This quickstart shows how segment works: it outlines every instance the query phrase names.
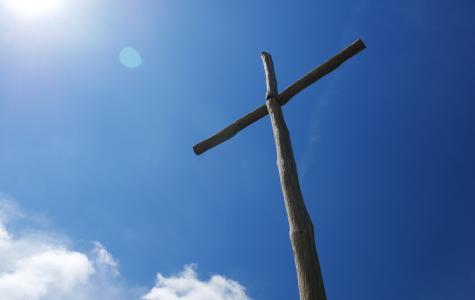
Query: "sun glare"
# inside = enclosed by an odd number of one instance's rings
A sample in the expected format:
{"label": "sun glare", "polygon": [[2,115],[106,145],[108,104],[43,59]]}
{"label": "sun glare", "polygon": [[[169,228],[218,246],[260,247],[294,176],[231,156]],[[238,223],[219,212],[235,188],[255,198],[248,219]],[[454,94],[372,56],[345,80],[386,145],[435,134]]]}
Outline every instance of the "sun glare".
{"label": "sun glare", "polygon": [[27,16],[38,16],[53,13],[57,11],[61,7],[63,0],[3,0],[2,2],[7,6],[18,13]]}

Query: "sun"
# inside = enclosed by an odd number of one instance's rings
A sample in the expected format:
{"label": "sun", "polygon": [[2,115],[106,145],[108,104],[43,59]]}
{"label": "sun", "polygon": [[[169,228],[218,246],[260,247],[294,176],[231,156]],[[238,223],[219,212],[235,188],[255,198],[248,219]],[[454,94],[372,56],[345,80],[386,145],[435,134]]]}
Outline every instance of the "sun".
{"label": "sun", "polygon": [[3,4],[18,13],[27,16],[37,16],[49,14],[53,13],[59,10],[63,3],[63,0],[0,0]]}

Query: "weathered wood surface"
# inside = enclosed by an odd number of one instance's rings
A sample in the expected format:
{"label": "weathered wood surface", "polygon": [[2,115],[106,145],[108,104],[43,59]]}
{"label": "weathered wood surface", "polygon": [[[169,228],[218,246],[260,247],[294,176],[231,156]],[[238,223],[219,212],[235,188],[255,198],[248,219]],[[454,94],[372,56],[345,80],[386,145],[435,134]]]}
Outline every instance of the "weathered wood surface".
{"label": "weathered wood surface", "polygon": [[299,183],[297,169],[293,153],[289,132],[281,109],[281,105],[275,96],[271,95],[277,95],[277,82],[275,74],[271,55],[265,52],[261,54],[265,70],[267,86],[267,94],[272,96],[266,100],[266,106],[270,116],[274,135],[277,155],[277,162],[284,199],[290,230],[290,236],[296,268],[300,296],[300,300],[326,300],[325,291],[314,238],[314,228],[310,217],[305,206]]}
{"label": "weathered wood surface", "polygon": [[[277,96],[277,101],[282,105],[284,105],[290,101],[292,97],[319,79],[336,69],[347,60],[366,48],[364,42],[360,39],[359,39],[330,59],[321,65],[305,75],[287,88],[281,94]],[[265,104],[225,128],[209,138],[193,146],[194,152],[199,155],[229,139],[240,131],[268,114],[268,110]]]}
{"label": "weathered wood surface", "polygon": [[277,80],[276,78],[274,66],[272,58],[270,54],[265,52],[261,52],[261,58],[263,62],[265,74],[266,82],[266,100],[272,98],[277,97],[278,95]]}

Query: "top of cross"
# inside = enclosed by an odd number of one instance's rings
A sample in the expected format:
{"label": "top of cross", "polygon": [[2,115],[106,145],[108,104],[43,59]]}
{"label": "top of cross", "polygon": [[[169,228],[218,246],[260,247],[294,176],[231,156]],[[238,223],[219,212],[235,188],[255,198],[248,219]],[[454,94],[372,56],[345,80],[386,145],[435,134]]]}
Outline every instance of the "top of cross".
{"label": "top of cross", "polygon": [[[282,93],[278,94],[276,76],[266,76],[267,92],[266,99],[276,97],[281,106],[285,105],[293,97],[301,91],[323,77],[336,69],[343,63],[367,47],[360,38],[345,49],[308,73],[285,89]],[[193,146],[194,152],[199,155],[229,139],[240,131],[268,114],[267,106],[264,104],[250,113],[241,118],[209,138]],[[270,54],[262,51],[261,56],[267,66],[273,70],[266,69],[266,74],[275,74],[273,68],[272,60]]]}

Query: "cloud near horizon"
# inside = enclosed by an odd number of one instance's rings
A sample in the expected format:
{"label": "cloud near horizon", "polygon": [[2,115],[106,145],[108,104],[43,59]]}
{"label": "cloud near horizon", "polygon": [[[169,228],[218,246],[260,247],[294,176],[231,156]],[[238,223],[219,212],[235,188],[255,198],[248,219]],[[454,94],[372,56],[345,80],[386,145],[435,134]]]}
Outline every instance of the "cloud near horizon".
{"label": "cloud near horizon", "polygon": [[188,265],[178,276],[166,277],[158,273],[156,284],[147,295],[143,296],[142,300],[176,300],[180,299],[185,300],[219,300],[223,299],[230,300],[251,300],[245,295],[245,290],[240,284],[235,281],[231,280],[219,275],[212,276],[210,280],[206,282],[198,280],[195,265]]}
{"label": "cloud near horizon", "polygon": [[166,277],[158,272],[155,286],[151,289],[129,286],[119,273],[119,264],[100,242],[93,242],[92,250],[88,253],[72,250],[67,239],[58,237],[54,232],[38,232],[26,231],[22,233],[12,233],[7,227],[9,220],[22,216],[11,202],[0,201],[0,278],[0,294],[3,300],[88,300],[93,299],[110,300],[134,300],[252,300],[246,295],[245,288],[237,282],[220,275],[214,275],[207,281],[203,281],[198,278],[195,265],[185,266],[183,271],[175,276]]}

